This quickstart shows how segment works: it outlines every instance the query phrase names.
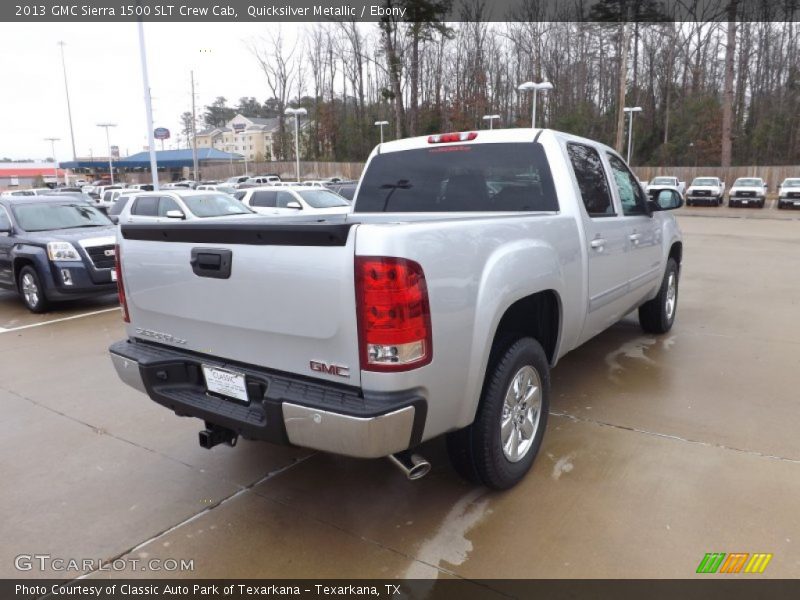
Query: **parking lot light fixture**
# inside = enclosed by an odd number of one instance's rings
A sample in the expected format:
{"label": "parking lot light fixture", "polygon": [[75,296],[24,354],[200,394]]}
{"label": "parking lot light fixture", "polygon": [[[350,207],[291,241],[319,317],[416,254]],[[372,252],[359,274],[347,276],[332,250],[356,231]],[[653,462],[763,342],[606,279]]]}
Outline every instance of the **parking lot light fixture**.
{"label": "parking lot light fixture", "polygon": [[383,144],[384,142],[384,138],[383,127],[389,125],[389,122],[385,120],[381,121],[376,121],[374,124],[380,128],[380,143]]}
{"label": "parking lot light fixture", "polygon": [[481,118],[485,121],[488,121],[490,130],[494,129],[493,128],[493,124],[494,120],[500,120],[501,116],[497,114],[492,114],[494,115],[485,115]]}
{"label": "parking lot light fixture", "polygon": [[624,107],[623,111],[628,114],[629,119],[628,132],[627,162],[629,166],[631,162],[632,152],[632,135],[633,117],[634,113],[642,112],[642,107]]}
{"label": "parking lot light fixture", "polygon": [[100,123],[96,126],[105,128],[107,143],[108,158],[110,174],[110,180],[112,185],[114,185],[114,179],[112,159],[109,132],[109,128],[116,127],[116,123]]}
{"label": "parking lot light fixture", "polygon": [[299,108],[287,108],[284,113],[285,115],[294,117],[295,125],[295,144],[296,166],[296,179],[299,184],[300,180],[300,171],[299,148],[299,118],[302,116],[307,114],[307,110],[301,107]]}
{"label": "parking lot light fixture", "polygon": [[546,91],[553,89],[552,83],[545,81],[537,83],[529,81],[519,85],[517,89],[524,92],[533,92],[532,107],[532,123],[531,127],[535,129],[536,123],[537,94],[539,90]]}
{"label": "parking lot light fixture", "polygon": [[46,141],[51,141],[51,146],[52,156],[54,163],[54,172],[56,185],[58,185],[58,162],[56,158],[55,147],[55,141],[60,141],[60,138],[50,137],[43,139]]}

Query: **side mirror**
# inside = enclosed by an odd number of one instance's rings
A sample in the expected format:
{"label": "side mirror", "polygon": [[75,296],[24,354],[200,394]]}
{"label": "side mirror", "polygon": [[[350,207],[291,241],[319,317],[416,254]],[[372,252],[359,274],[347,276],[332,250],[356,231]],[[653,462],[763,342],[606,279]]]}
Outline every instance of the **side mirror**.
{"label": "side mirror", "polygon": [[13,228],[9,225],[5,226],[0,226],[0,234],[2,234],[11,235],[13,232]]}
{"label": "side mirror", "polygon": [[286,204],[286,208],[301,210],[302,210],[302,208],[301,204],[297,201],[291,201]]}
{"label": "side mirror", "polygon": [[649,206],[652,212],[674,210],[683,206],[683,197],[679,192],[669,189],[665,189],[657,192],[654,198],[649,201]]}
{"label": "side mirror", "polygon": [[115,225],[119,223],[119,216],[117,215],[107,215],[110,221]]}
{"label": "side mirror", "polygon": [[183,212],[179,210],[168,210],[166,213],[166,217],[170,219],[181,219],[181,220],[185,219],[185,216]]}

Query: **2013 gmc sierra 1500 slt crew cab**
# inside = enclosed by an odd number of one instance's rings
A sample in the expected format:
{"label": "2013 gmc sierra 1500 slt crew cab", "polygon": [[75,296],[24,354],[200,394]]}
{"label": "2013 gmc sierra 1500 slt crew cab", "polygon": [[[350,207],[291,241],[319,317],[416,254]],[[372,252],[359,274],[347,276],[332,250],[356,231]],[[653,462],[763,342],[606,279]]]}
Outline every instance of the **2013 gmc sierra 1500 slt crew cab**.
{"label": "2013 gmc sierra 1500 slt crew cab", "polygon": [[663,211],[683,204],[679,190],[665,189],[648,198],[620,156],[602,144],[550,130],[512,129],[435,135],[384,143],[372,152],[359,185],[352,214],[314,218],[229,219],[215,223],[122,224],[119,242],[119,288],[129,339],[111,345],[111,357],[121,379],[179,415],[198,417],[207,423],[199,438],[206,448],[241,436],[366,458],[392,456],[411,478],[423,475],[430,465],[411,451],[422,442],[444,433],[455,469],[469,479],[499,489],[510,487],[527,473],[542,442],[549,409],[550,371],[559,358],[637,308],[642,328],[656,334],[670,330],[675,317],[682,250],[681,234],[674,218]]}

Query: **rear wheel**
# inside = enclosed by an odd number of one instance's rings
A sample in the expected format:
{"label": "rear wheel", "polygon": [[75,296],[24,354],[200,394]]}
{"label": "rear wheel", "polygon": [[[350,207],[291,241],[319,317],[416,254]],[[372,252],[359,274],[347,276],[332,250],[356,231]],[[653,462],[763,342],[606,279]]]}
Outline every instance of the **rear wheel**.
{"label": "rear wheel", "polygon": [[34,267],[27,265],[21,269],[18,280],[18,286],[20,294],[26,306],[31,312],[38,313],[46,311],[48,307],[48,302],[45,296],[43,287],[39,276]]}
{"label": "rear wheel", "polygon": [[660,334],[668,332],[673,325],[677,308],[679,271],[676,262],[673,258],[669,258],[661,287],[658,294],[655,298],[640,306],[638,311],[640,324],[643,330],[649,333]]}
{"label": "rear wheel", "polygon": [[498,343],[493,351],[495,360],[491,361],[475,420],[471,425],[447,436],[447,449],[454,467],[464,478],[497,489],[507,489],[519,482],[529,470],[541,445],[548,417],[550,377],[548,361],[541,346],[535,339],[527,337],[515,340],[506,339]]}

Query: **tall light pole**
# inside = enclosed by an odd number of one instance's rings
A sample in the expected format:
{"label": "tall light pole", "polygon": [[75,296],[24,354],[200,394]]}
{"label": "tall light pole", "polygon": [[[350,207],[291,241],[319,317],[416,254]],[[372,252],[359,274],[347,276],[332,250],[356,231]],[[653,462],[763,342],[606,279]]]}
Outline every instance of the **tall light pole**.
{"label": "tall light pole", "polygon": [[117,125],[113,123],[100,123],[96,126],[105,128],[107,143],[108,158],[109,164],[110,176],[111,184],[114,185],[114,179],[112,159],[109,132],[109,127],[114,127]]}
{"label": "tall light pole", "polygon": [[[148,146],[150,162],[152,184],[154,191],[158,191],[159,187],[153,123],[151,90],[150,92],[145,41],[143,23],[141,19],[138,20],[138,33],[140,52],[140,56],[146,116],[146,120],[148,135]],[[110,149],[109,151],[109,163],[110,161]],[[113,171],[112,173],[112,185],[113,183]]]}
{"label": "tall light pole", "polygon": [[642,112],[642,107],[624,107],[623,111],[628,114],[629,121],[628,130],[627,162],[629,166],[631,162],[632,152],[632,141],[633,121],[633,117],[634,113]]}
{"label": "tall light pole", "polygon": [[55,177],[56,185],[58,185],[58,161],[56,160],[55,145],[55,141],[60,141],[60,138],[50,137],[43,139],[46,141],[51,141],[51,146],[52,156],[54,163],[54,173]]}
{"label": "tall light pole", "polygon": [[299,184],[300,180],[300,171],[299,148],[299,120],[300,116],[308,114],[305,108],[299,107],[301,108],[287,108],[284,113],[286,116],[294,116],[295,124],[295,143],[296,165],[296,179]]}
{"label": "tall light pole", "polygon": [[67,75],[65,63],[64,48],[65,42],[59,41],[57,43],[60,47],[65,89],[69,124],[70,131],[73,161],[77,161],[77,156],[76,151],[71,109]]}
{"label": "tall light pole", "polygon": [[223,147],[227,150],[228,150],[230,162],[230,167],[229,171],[232,178],[234,174],[233,169],[233,155],[231,151],[229,150],[234,148],[234,144],[223,144]]}
{"label": "tall light pole", "polygon": [[384,138],[383,127],[389,125],[389,122],[385,120],[381,121],[376,121],[374,124],[380,128],[380,143],[383,144],[384,142]]}
{"label": "tall light pole", "polygon": [[483,115],[482,119],[489,122],[490,130],[494,129],[493,128],[493,124],[494,120],[500,120],[501,116],[497,114],[492,114],[494,115]]}
{"label": "tall light pole", "polygon": [[[244,162],[244,175],[248,175],[248,167],[247,156],[246,151],[247,153],[247,148],[243,140],[243,151],[242,155]],[[243,138],[244,140],[244,135]]]}
{"label": "tall light pole", "polygon": [[539,90],[544,91],[553,89],[552,83],[545,81],[538,83],[530,81],[519,85],[517,89],[520,91],[533,91],[532,108],[532,123],[531,127],[535,128],[536,124],[537,94]]}

